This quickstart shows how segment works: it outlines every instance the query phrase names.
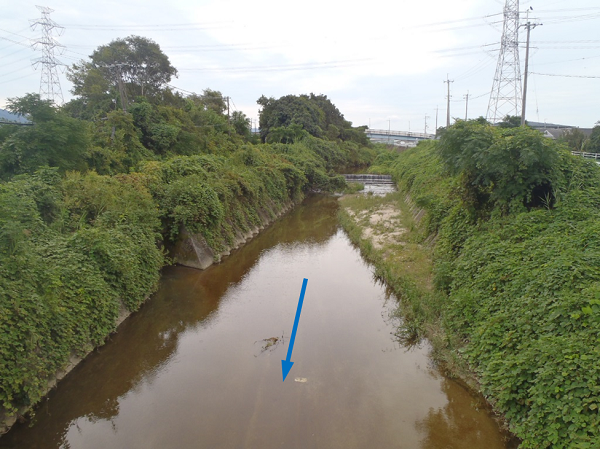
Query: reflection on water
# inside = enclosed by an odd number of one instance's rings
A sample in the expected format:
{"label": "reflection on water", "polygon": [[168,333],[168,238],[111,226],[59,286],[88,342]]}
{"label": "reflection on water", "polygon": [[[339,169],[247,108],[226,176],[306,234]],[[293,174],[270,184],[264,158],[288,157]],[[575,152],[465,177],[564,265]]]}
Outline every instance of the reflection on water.
{"label": "reflection on water", "polygon": [[[437,374],[427,359],[427,347],[409,349],[399,346],[393,336],[394,324],[391,314],[395,302],[373,279],[372,271],[337,226],[337,200],[326,197],[313,197],[221,263],[202,272],[177,266],[165,269],[159,292],[138,312],[124,323],[108,344],[96,351],[60,383],[37,410],[32,426],[18,425],[0,440],[0,448],[363,448],[507,448],[494,422],[459,385]],[[295,363],[285,383],[281,381],[281,361],[285,356],[303,277],[309,280],[292,359]],[[284,341],[262,351],[264,340],[284,336]]]}

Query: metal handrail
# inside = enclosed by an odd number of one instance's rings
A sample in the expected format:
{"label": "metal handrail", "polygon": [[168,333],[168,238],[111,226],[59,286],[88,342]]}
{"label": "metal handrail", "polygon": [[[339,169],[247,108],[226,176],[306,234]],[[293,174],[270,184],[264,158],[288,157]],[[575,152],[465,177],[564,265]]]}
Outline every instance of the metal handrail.
{"label": "metal handrail", "polygon": [[572,154],[575,155],[581,156],[585,158],[593,159],[597,160],[600,159],[600,153],[594,153],[580,152],[572,151]]}
{"label": "metal handrail", "polygon": [[414,132],[407,132],[390,130],[370,129],[366,129],[364,133],[371,134],[379,134],[393,136],[419,137],[424,138],[430,139],[435,137],[435,134],[424,133]]}

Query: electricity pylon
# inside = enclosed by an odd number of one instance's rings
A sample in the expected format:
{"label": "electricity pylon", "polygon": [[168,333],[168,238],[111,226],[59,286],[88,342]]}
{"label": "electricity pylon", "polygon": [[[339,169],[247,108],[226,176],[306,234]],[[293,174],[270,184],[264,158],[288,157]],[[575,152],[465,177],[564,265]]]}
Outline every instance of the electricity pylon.
{"label": "electricity pylon", "polygon": [[504,8],[504,18],[500,52],[488,106],[487,119],[493,123],[500,121],[507,115],[520,116],[522,95],[519,53],[519,0],[506,0]]}
{"label": "electricity pylon", "polygon": [[55,48],[61,49],[65,47],[57,42],[53,35],[61,36],[65,29],[49,18],[49,16],[54,10],[50,8],[42,6],[36,6],[42,13],[42,18],[30,20],[32,29],[36,29],[39,26],[42,30],[42,35],[38,40],[33,43],[33,47],[37,49],[41,48],[43,55],[32,62],[36,69],[41,64],[40,98],[51,100],[56,104],[62,104],[64,100],[58,74],[58,67],[65,66],[55,57]]}

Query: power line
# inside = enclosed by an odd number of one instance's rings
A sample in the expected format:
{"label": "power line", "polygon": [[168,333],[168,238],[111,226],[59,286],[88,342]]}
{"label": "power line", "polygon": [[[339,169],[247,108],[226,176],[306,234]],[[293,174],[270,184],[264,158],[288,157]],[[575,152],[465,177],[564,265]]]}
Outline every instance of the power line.
{"label": "power line", "polygon": [[597,58],[600,58],[600,55],[594,55],[594,56],[572,59],[569,60],[555,61],[544,63],[537,63],[537,66],[545,65],[549,65],[562,64],[568,62],[573,62],[577,61],[586,60]]}
{"label": "power line", "polygon": [[596,76],[576,75],[556,74],[548,74],[544,73],[530,72],[532,74],[543,76],[559,77],[576,78],[595,79],[599,79],[600,77],[600,76]]}
{"label": "power line", "polygon": [[334,68],[354,66],[372,62],[373,58],[366,58],[362,59],[346,60],[333,61],[318,63],[295,64],[283,65],[259,66],[249,66],[202,68],[184,68],[178,70],[181,72],[237,72],[242,71],[246,72],[259,71],[285,71],[308,70]]}

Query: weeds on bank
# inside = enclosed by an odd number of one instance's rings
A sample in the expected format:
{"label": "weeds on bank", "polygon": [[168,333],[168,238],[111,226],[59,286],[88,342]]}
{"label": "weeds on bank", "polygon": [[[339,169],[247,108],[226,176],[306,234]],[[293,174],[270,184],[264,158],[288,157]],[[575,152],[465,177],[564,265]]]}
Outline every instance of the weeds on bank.
{"label": "weeds on bank", "polygon": [[[436,321],[438,307],[435,301],[432,283],[430,248],[424,241],[424,237],[416,224],[409,205],[399,191],[382,197],[359,195],[341,198],[340,221],[353,243],[357,245],[363,254],[375,267],[375,275],[386,282],[400,298],[397,315],[402,317],[403,326],[397,332],[397,337],[408,344],[430,334],[427,329],[432,321]],[[387,219],[373,219],[380,211],[386,211]]]}

